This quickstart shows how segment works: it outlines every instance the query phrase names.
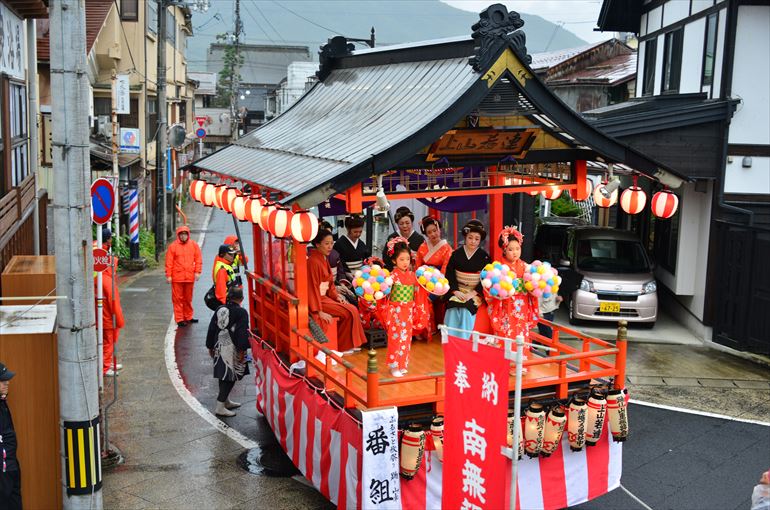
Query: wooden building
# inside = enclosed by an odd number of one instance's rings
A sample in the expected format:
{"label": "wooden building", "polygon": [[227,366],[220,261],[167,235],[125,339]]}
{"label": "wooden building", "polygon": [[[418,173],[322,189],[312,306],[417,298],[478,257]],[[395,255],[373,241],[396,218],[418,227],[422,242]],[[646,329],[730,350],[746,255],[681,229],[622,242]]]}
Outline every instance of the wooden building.
{"label": "wooden building", "polygon": [[585,113],[593,125],[689,177],[689,182],[676,191],[680,199],[680,211],[662,230],[650,229],[650,239],[658,264],[656,277],[670,292],[661,294],[667,308],[701,338],[740,349],[770,354],[770,272],[764,263],[770,250],[770,61],[766,56],[770,43],[770,3],[752,0],[676,0],[630,1],[604,0],[598,22],[600,30],[638,33],[639,49],[636,96],[630,101]]}

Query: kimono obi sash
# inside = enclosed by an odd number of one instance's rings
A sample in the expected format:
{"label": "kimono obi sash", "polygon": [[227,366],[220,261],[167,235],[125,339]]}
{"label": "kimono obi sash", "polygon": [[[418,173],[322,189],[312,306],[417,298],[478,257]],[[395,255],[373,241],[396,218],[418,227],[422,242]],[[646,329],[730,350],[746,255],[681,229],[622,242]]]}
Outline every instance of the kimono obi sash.
{"label": "kimono obi sash", "polygon": [[353,272],[360,269],[363,265],[363,260],[356,260],[354,261],[349,261],[345,262],[345,264],[350,271]]}
{"label": "kimono obi sash", "polygon": [[465,293],[475,290],[480,281],[480,272],[474,272],[472,273],[456,270],[455,273],[458,284],[458,290]]}
{"label": "kimono obi sash", "polygon": [[406,285],[395,283],[392,287],[390,295],[390,302],[404,303],[411,302],[414,300],[415,289],[413,285]]}
{"label": "kimono obi sash", "polygon": [[319,287],[319,291],[321,296],[326,296],[327,293],[329,288],[330,283],[327,281],[325,281],[320,283]]}

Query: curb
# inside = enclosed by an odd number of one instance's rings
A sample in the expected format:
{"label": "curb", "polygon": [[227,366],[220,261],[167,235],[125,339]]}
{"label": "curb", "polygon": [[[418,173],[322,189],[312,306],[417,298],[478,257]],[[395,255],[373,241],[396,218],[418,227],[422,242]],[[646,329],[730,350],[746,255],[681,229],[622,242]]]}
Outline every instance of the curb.
{"label": "curb", "polygon": [[740,351],[717,343],[712,341],[704,341],[704,345],[710,349],[716,350],[740,358],[747,360],[766,367],[770,368],[770,357],[763,355],[744,351]]}

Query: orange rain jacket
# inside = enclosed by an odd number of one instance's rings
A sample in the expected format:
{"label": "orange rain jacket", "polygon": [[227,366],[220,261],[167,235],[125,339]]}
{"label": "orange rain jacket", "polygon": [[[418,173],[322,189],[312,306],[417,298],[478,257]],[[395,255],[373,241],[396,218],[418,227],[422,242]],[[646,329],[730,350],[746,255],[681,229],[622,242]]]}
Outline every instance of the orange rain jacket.
{"label": "orange rain jacket", "polygon": [[[120,297],[117,286],[117,280],[115,283],[114,296],[113,293],[113,275],[112,270],[108,269],[103,272],[102,280],[103,298],[103,327],[106,331],[114,329],[112,315],[115,314],[115,323],[116,329],[122,329],[125,325],[124,317],[120,301]],[[97,292],[97,278],[94,278],[95,296]],[[98,314],[98,305],[96,310]]]}
{"label": "orange rain jacket", "polygon": [[[232,266],[237,269],[241,264],[241,254],[243,257],[243,261],[244,265],[248,263],[249,260],[244,251],[242,245],[240,250],[244,253],[238,253],[235,257]],[[235,235],[231,235],[226,237],[223,244],[229,245],[231,246],[238,242],[238,237]]]}
{"label": "orange rain jacket", "polygon": [[[176,232],[177,238],[169,247],[167,251],[165,268],[166,276],[171,278],[173,283],[185,283],[194,282],[196,274],[202,273],[202,260],[201,251],[197,243],[190,238],[190,229],[186,226],[179,226]],[[183,244],[179,239],[179,235],[185,231],[188,235],[188,240]]]}

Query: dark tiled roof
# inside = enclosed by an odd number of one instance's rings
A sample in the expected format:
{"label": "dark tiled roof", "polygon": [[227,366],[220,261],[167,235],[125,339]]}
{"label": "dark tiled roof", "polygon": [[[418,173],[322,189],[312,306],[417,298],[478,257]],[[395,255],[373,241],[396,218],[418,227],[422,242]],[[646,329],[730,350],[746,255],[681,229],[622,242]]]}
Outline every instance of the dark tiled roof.
{"label": "dark tiled roof", "polygon": [[[99,33],[114,3],[112,0],[88,0],[86,3],[86,53],[90,52]],[[50,25],[48,19],[36,19],[37,37],[37,51],[38,61],[45,62],[50,62],[50,48],[49,33]]]}

